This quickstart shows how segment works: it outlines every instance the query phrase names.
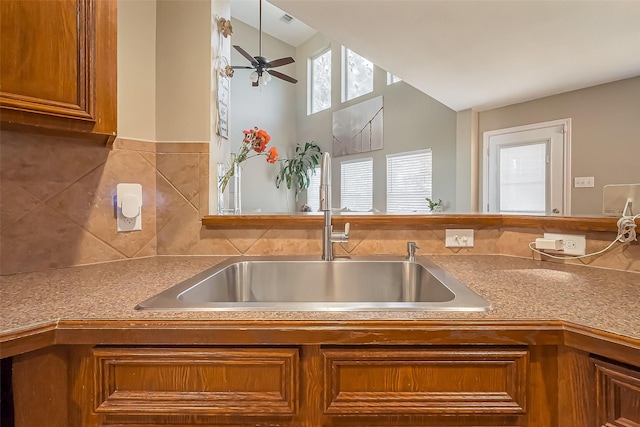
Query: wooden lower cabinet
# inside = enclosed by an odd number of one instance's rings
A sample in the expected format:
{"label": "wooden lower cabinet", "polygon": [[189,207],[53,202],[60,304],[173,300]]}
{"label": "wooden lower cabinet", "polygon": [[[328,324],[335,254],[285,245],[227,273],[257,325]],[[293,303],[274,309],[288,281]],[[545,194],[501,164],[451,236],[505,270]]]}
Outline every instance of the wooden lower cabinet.
{"label": "wooden lower cabinet", "polygon": [[[12,373],[15,426],[80,427],[222,426],[229,427],[253,426],[340,427],[471,427],[586,427],[569,421],[558,422],[558,347],[553,345],[511,346],[479,345],[431,346],[306,344],[281,346],[104,346],[78,345],[54,346],[13,357]],[[638,401],[625,397],[627,414]]]}
{"label": "wooden lower cabinet", "polygon": [[598,426],[611,427],[640,427],[640,370],[592,357],[592,363],[595,369],[596,399]]}
{"label": "wooden lower cabinet", "polygon": [[96,347],[90,350],[93,370],[92,416],[96,424],[105,426],[144,425],[296,426],[527,426],[530,402],[530,350],[526,347],[452,347],[418,348],[393,346],[345,347],[302,346],[283,348],[179,348]]}

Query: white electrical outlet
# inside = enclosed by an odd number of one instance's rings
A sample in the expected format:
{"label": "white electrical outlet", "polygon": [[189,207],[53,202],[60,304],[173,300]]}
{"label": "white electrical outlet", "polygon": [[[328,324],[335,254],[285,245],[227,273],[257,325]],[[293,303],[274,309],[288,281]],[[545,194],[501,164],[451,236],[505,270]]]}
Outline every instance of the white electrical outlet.
{"label": "white electrical outlet", "polygon": [[474,247],[474,229],[445,229],[445,247]]}
{"label": "white electrical outlet", "polygon": [[544,239],[558,240],[562,240],[562,249],[558,251],[546,250],[547,252],[554,253],[569,255],[576,255],[578,256],[586,254],[586,236],[584,235],[558,234],[552,233],[544,233]]}

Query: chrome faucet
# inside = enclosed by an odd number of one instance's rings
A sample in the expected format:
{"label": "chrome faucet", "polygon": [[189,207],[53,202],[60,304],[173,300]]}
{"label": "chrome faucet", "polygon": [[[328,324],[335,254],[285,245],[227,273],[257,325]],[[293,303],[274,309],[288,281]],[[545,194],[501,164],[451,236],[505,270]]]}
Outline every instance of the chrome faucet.
{"label": "chrome faucet", "polygon": [[331,159],[329,153],[325,152],[322,156],[321,160],[320,183],[320,204],[320,210],[324,212],[324,223],[322,241],[322,259],[326,261],[333,261],[333,242],[346,243],[349,239],[350,224],[346,223],[344,232],[332,232],[331,207]]}

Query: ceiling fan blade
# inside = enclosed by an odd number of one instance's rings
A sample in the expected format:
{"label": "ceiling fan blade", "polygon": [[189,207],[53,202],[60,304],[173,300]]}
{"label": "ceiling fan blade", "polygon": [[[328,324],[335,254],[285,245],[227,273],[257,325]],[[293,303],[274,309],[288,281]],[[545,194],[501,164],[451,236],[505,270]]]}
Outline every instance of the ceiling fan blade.
{"label": "ceiling fan blade", "polygon": [[297,83],[297,80],[291,77],[277,71],[273,70],[269,70],[268,73],[273,76],[294,84]]}
{"label": "ceiling fan blade", "polygon": [[252,82],[252,87],[258,87],[259,85],[258,81],[257,80]]}
{"label": "ceiling fan blade", "polygon": [[271,61],[266,64],[270,68],[278,67],[289,64],[295,62],[295,60],[291,57],[285,57],[287,58],[282,58]]}
{"label": "ceiling fan blade", "polygon": [[249,61],[252,65],[254,67],[258,65],[258,62],[247,52],[244,49],[237,45],[233,45],[233,47]]}
{"label": "ceiling fan blade", "polygon": [[248,66],[231,66],[232,69],[254,69],[254,67]]}

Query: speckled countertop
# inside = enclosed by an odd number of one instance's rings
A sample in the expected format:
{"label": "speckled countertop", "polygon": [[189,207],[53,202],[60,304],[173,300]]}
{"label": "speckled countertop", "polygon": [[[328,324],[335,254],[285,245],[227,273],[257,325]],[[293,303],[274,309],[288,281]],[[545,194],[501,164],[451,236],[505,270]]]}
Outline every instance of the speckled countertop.
{"label": "speckled countertop", "polygon": [[427,257],[491,302],[493,308],[487,312],[426,312],[422,311],[326,312],[234,311],[201,312],[134,311],[135,304],[227,258],[210,256],[160,256],[0,277],[0,339],[56,320],[281,320],[290,321],[313,320],[499,320],[565,321],[634,339],[640,339],[640,274],[572,265],[564,265],[499,255],[436,255]]}

